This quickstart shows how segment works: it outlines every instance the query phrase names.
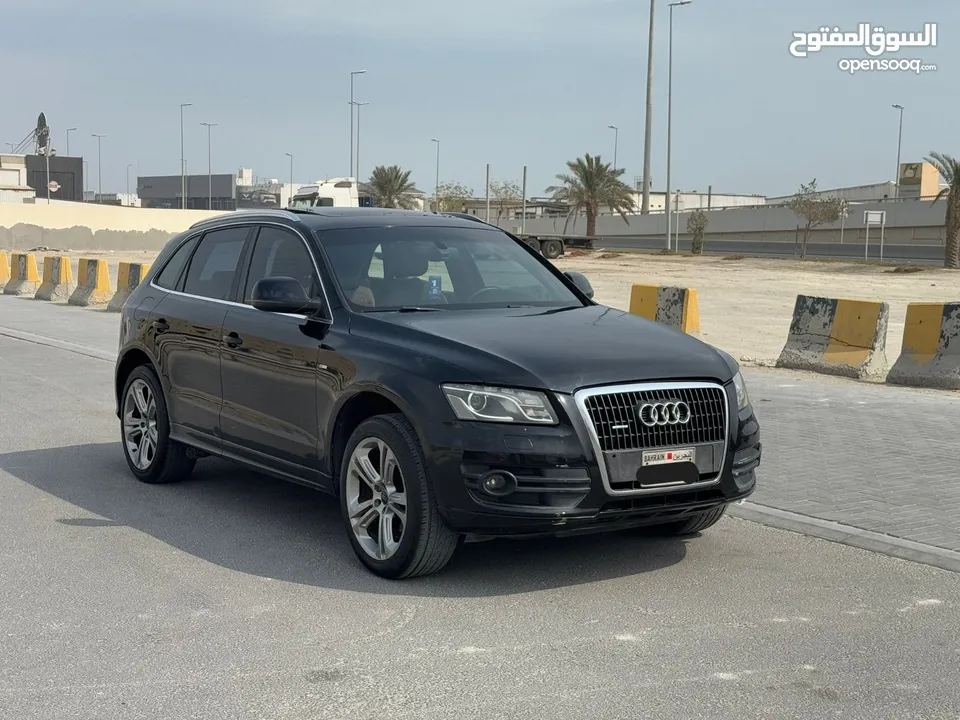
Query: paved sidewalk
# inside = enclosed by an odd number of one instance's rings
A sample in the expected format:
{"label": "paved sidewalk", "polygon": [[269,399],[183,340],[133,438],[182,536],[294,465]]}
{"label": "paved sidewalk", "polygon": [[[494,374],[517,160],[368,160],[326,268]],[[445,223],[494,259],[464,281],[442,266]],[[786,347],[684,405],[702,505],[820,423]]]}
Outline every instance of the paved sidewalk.
{"label": "paved sidewalk", "polygon": [[764,454],[759,474],[759,486],[750,502],[954,551],[960,551],[960,393],[944,393],[892,387],[783,371],[745,368],[748,389],[760,419]]}

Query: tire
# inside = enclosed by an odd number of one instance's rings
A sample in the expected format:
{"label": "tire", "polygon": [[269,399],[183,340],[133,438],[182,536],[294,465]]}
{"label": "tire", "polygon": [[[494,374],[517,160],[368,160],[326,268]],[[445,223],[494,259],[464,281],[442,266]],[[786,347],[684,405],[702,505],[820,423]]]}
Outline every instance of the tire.
{"label": "tire", "polygon": [[[436,573],[448,564],[457,550],[461,537],[443,524],[426,470],[423,454],[413,427],[402,414],[378,415],[361,423],[351,435],[340,464],[340,491],[341,511],[349,541],[360,561],[374,574],[389,579],[411,578]],[[367,475],[359,471],[365,458],[373,473]],[[387,536],[381,534],[381,524],[388,521]],[[404,518],[401,525],[398,510],[401,506]]]}
{"label": "tire", "polygon": [[555,259],[560,257],[563,251],[563,245],[561,241],[556,239],[550,239],[542,242],[542,254],[548,259]]}
{"label": "tire", "polygon": [[644,527],[639,530],[644,534],[659,536],[686,536],[695,534],[707,529],[716,524],[726,512],[727,506],[723,505],[692,516],[684,520],[658,525]]}
{"label": "tire", "polygon": [[[126,460],[131,471],[139,481],[150,484],[162,484],[178,482],[189,478],[197,460],[188,456],[188,447],[169,438],[169,418],[161,383],[153,369],[145,364],[132,370],[126,381],[121,398],[121,440]],[[135,441],[137,435],[128,435],[128,403],[137,404],[131,396],[131,391],[142,390],[144,386],[148,388],[155,405],[154,426],[155,447],[152,455],[148,453],[150,462],[144,466],[132,453],[131,442]]]}
{"label": "tire", "polygon": [[530,248],[536,252],[541,252],[541,248],[539,240],[534,240],[530,239],[524,241]]}

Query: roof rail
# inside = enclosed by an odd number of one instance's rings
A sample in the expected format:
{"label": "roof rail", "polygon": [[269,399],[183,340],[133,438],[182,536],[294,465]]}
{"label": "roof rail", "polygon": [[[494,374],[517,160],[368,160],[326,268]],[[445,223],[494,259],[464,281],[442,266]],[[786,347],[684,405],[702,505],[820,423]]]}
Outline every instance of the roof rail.
{"label": "roof rail", "polygon": [[280,217],[299,222],[298,211],[291,209],[243,209],[225,213],[200,220],[191,225],[190,230],[206,224],[221,221],[228,215],[232,217],[241,215],[253,218],[258,217]]}

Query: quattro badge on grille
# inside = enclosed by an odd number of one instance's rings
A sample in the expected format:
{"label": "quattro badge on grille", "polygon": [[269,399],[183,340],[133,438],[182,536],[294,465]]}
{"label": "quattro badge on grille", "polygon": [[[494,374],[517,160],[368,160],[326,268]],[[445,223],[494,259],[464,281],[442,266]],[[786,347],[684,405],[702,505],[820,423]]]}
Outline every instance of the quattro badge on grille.
{"label": "quattro badge on grille", "polygon": [[637,413],[641,423],[647,427],[684,425],[690,422],[692,414],[688,405],[682,401],[666,401],[668,402],[644,403],[637,408]]}

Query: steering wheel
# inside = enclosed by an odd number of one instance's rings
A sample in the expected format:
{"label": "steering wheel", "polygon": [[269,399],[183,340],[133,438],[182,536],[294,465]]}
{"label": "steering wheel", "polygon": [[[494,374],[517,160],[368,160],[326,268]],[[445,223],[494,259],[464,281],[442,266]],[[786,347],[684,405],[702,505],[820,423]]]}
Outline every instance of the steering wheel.
{"label": "steering wheel", "polygon": [[495,292],[501,292],[505,289],[497,286],[490,286],[481,289],[473,294],[468,298],[468,302],[474,302],[478,298],[482,296],[486,293]]}

